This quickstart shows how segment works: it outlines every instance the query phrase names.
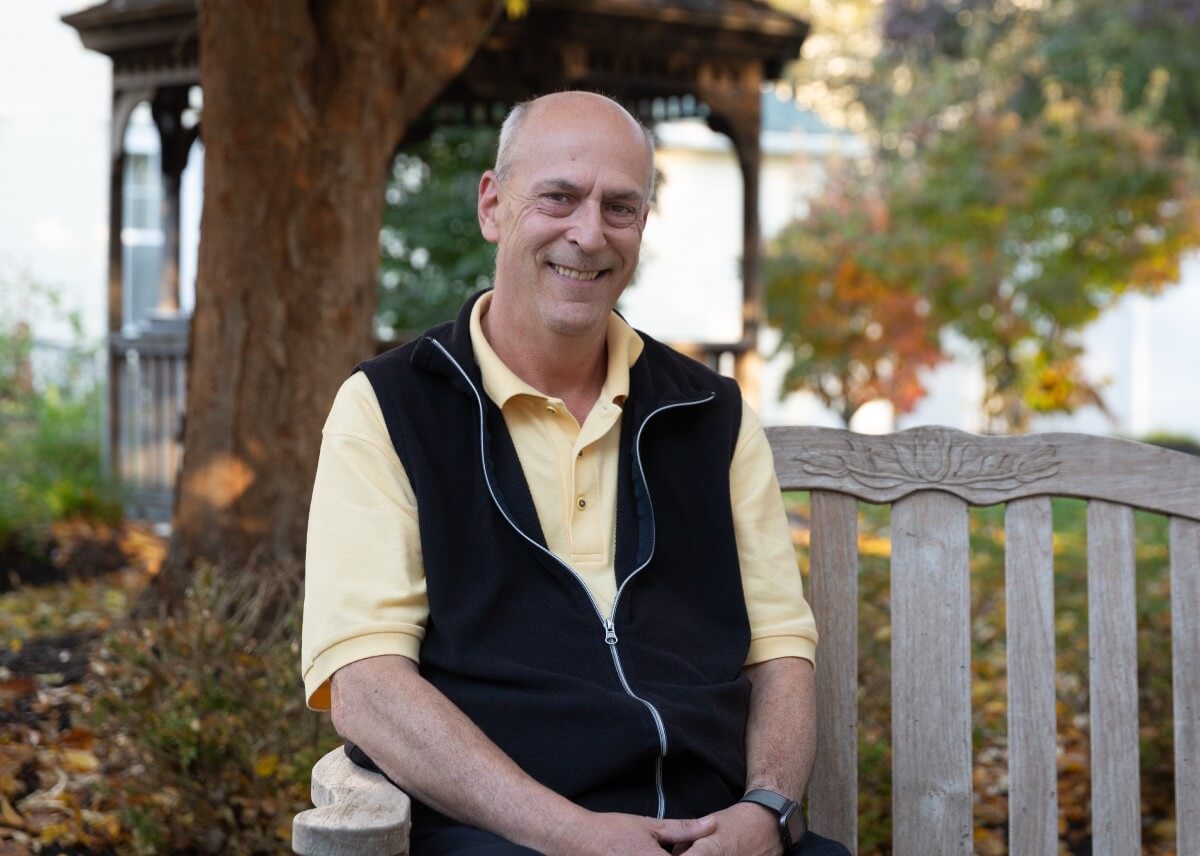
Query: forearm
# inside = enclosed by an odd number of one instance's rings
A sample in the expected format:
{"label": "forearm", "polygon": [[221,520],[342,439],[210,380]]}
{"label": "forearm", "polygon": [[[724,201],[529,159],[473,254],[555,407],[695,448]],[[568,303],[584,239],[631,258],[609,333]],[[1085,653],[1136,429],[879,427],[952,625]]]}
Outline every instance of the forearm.
{"label": "forearm", "polygon": [[814,759],[816,731],[814,679],[813,666],[807,659],[784,657],[747,667],[745,671],[753,685],[746,731],[747,789],[768,788],[799,802],[809,777]]}
{"label": "forearm", "polygon": [[457,820],[492,831],[509,840],[545,852],[555,852],[580,824],[585,811],[531,778],[446,697],[420,676],[414,663],[401,655],[364,659],[340,669],[333,677],[331,714],[338,733],[360,747],[394,781],[424,803]]}

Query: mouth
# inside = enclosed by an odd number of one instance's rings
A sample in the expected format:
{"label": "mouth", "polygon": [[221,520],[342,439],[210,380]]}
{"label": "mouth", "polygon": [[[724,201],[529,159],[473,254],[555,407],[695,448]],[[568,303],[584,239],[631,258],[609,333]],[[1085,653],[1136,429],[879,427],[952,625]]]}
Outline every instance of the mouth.
{"label": "mouth", "polygon": [[557,274],[565,278],[577,281],[592,281],[607,273],[607,269],[595,270],[580,270],[553,263],[548,263],[548,266],[552,268]]}

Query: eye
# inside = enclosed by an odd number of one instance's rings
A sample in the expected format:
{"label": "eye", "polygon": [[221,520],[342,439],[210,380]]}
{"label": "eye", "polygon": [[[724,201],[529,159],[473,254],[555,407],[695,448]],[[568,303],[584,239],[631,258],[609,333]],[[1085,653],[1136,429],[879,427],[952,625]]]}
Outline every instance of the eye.
{"label": "eye", "polygon": [[543,198],[553,203],[566,203],[570,201],[570,197],[567,193],[559,191],[554,191],[543,194]]}
{"label": "eye", "polygon": [[633,205],[626,203],[612,203],[607,206],[606,218],[609,223],[615,226],[623,227],[631,225],[637,221],[638,215],[638,209]]}

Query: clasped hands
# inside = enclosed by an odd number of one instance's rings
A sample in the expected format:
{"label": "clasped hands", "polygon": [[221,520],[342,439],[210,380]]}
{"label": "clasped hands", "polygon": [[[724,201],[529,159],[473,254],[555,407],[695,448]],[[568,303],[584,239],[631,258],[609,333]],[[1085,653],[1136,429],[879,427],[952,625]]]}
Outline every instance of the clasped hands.
{"label": "clasped hands", "polygon": [[763,807],[748,803],[738,803],[699,819],[674,819],[660,820],[621,813],[588,813],[585,821],[564,833],[561,847],[553,848],[556,852],[600,856],[662,856],[665,850],[677,856],[780,856],[782,847],[777,820]]}

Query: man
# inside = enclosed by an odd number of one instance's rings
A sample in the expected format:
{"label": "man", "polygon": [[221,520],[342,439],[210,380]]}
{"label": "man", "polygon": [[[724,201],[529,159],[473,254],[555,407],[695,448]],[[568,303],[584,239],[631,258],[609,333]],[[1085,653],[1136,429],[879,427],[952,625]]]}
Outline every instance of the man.
{"label": "man", "polygon": [[643,128],[617,103],[594,94],[566,91],[514,109],[502,131],[496,167],[480,180],[478,211],[481,232],[497,249],[494,289],[470,300],[456,321],[359,367],[339,393],[326,425],[310,516],[303,663],[309,705],[330,710],[353,759],[379,769],[414,797],[412,853],[438,853],[780,853],[788,836],[801,837],[795,808],[812,763],[814,625],[802,595],[766,439],[732,383],[635,332],[612,310],[635,271],[653,183],[653,148]]}

